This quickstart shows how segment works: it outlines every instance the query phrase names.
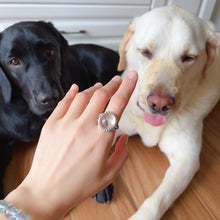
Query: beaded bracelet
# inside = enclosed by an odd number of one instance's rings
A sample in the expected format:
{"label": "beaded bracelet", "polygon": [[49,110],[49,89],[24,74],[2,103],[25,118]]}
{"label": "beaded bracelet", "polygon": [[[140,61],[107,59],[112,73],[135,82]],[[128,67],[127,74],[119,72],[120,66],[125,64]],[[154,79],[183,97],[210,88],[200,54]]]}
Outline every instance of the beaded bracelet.
{"label": "beaded bracelet", "polygon": [[15,206],[11,205],[10,205],[4,200],[0,200],[0,213],[4,213],[6,217],[10,219],[21,220],[28,220],[28,218],[26,214],[22,212],[19,211]]}

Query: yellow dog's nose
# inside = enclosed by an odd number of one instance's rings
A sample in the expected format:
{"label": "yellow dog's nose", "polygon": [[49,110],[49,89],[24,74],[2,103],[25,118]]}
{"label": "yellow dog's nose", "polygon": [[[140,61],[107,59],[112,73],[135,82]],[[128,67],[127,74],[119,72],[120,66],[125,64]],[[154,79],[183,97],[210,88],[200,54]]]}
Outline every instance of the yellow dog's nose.
{"label": "yellow dog's nose", "polygon": [[169,111],[171,107],[175,104],[175,99],[169,95],[157,92],[157,93],[150,94],[147,98],[147,102],[151,109],[157,113],[164,113]]}

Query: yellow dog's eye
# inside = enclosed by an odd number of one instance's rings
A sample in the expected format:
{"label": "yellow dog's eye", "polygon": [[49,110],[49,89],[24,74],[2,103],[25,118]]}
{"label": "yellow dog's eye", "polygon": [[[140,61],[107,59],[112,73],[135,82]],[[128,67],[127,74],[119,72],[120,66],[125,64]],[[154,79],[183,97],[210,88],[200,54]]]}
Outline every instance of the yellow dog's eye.
{"label": "yellow dog's eye", "polygon": [[151,59],[153,55],[151,51],[147,49],[146,49],[141,52],[143,56],[148,57],[146,58]]}
{"label": "yellow dog's eye", "polygon": [[183,55],[181,58],[182,63],[189,62],[191,62],[195,60],[196,58],[196,56],[192,55]]}

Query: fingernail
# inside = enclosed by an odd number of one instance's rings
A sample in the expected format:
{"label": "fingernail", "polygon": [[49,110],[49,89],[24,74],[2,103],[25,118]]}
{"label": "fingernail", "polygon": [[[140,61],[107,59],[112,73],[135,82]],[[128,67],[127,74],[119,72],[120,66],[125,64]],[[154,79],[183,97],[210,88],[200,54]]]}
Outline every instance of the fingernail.
{"label": "fingernail", "polygon": [[134,71],[130,71],[127,75],[128,78],[134,80],[138,79],[137,78],[137,73]]}
{"label": "fingernail", "polygon": [[78,86],[76,84],[72,84],[72,87],[71,85],[70,90],[76,90]]}
{"label": "fingernail", "polygon": [[120,82],[122,80],[120,76],[117,75],[113,77],[111,81],[118,82]]}
{"label": "fingernail", "polygon": [[94,87],[101,88],[102,87],[102,83],[99,82],[95,84]]}

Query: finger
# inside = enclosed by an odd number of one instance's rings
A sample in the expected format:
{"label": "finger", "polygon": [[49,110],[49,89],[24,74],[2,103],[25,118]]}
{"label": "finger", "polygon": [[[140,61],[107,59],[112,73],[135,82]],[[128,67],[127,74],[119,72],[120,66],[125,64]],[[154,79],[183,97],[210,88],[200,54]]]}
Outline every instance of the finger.
{"label": "finger", "polygon": [[134,71],[132,71],[128,73],[126,77],[117,91],[112,97],[105,111],[110,111],[114,113],[115,113],[118,118],[119,121],[121,116],[121,115],[129,100],[131,95],[135,88],[137,81],[138,77],[136,72]]}
{"label": "finger", "polygon": [[76,84],[73,84],[62,100],[59,102],[57,106],[52,113],[48,120],[50,119],[55,120],[62,118],[66,113],[68,110],[73,100],[77,93],[79,88],[78,87]]}
{"label": "finger", "polygon": [[87,89],[83,91],[78,93],[76,96],[74,100],[71,104],[66,115],[67,118],[70,117],[74,119],[78,118],[82,113],[88,104],[94,92],[98,89],[102,87],[102,84],[100,83],[96,83],[94,86]]}
{"label": "finger", "polygon": [[93,96],[84,113],[84,115],[93,119],[97,119],[97,116],[102,112],[103,112],[108,102],[112,95],[116,92],[120,85],[122,81],[122,80],[120,76],[116,76],[112,78],[112,80],[100,89],[95,92]]}
{"label": "finger", "polygon": [[128,157],[127,144],[128,139],[128,135],[124,135],[120,137],[116,144],[114,153],[109,157],[106,163],[106,173],[107,179],[112,181],[121,169],[124,164],[126,161]]}

